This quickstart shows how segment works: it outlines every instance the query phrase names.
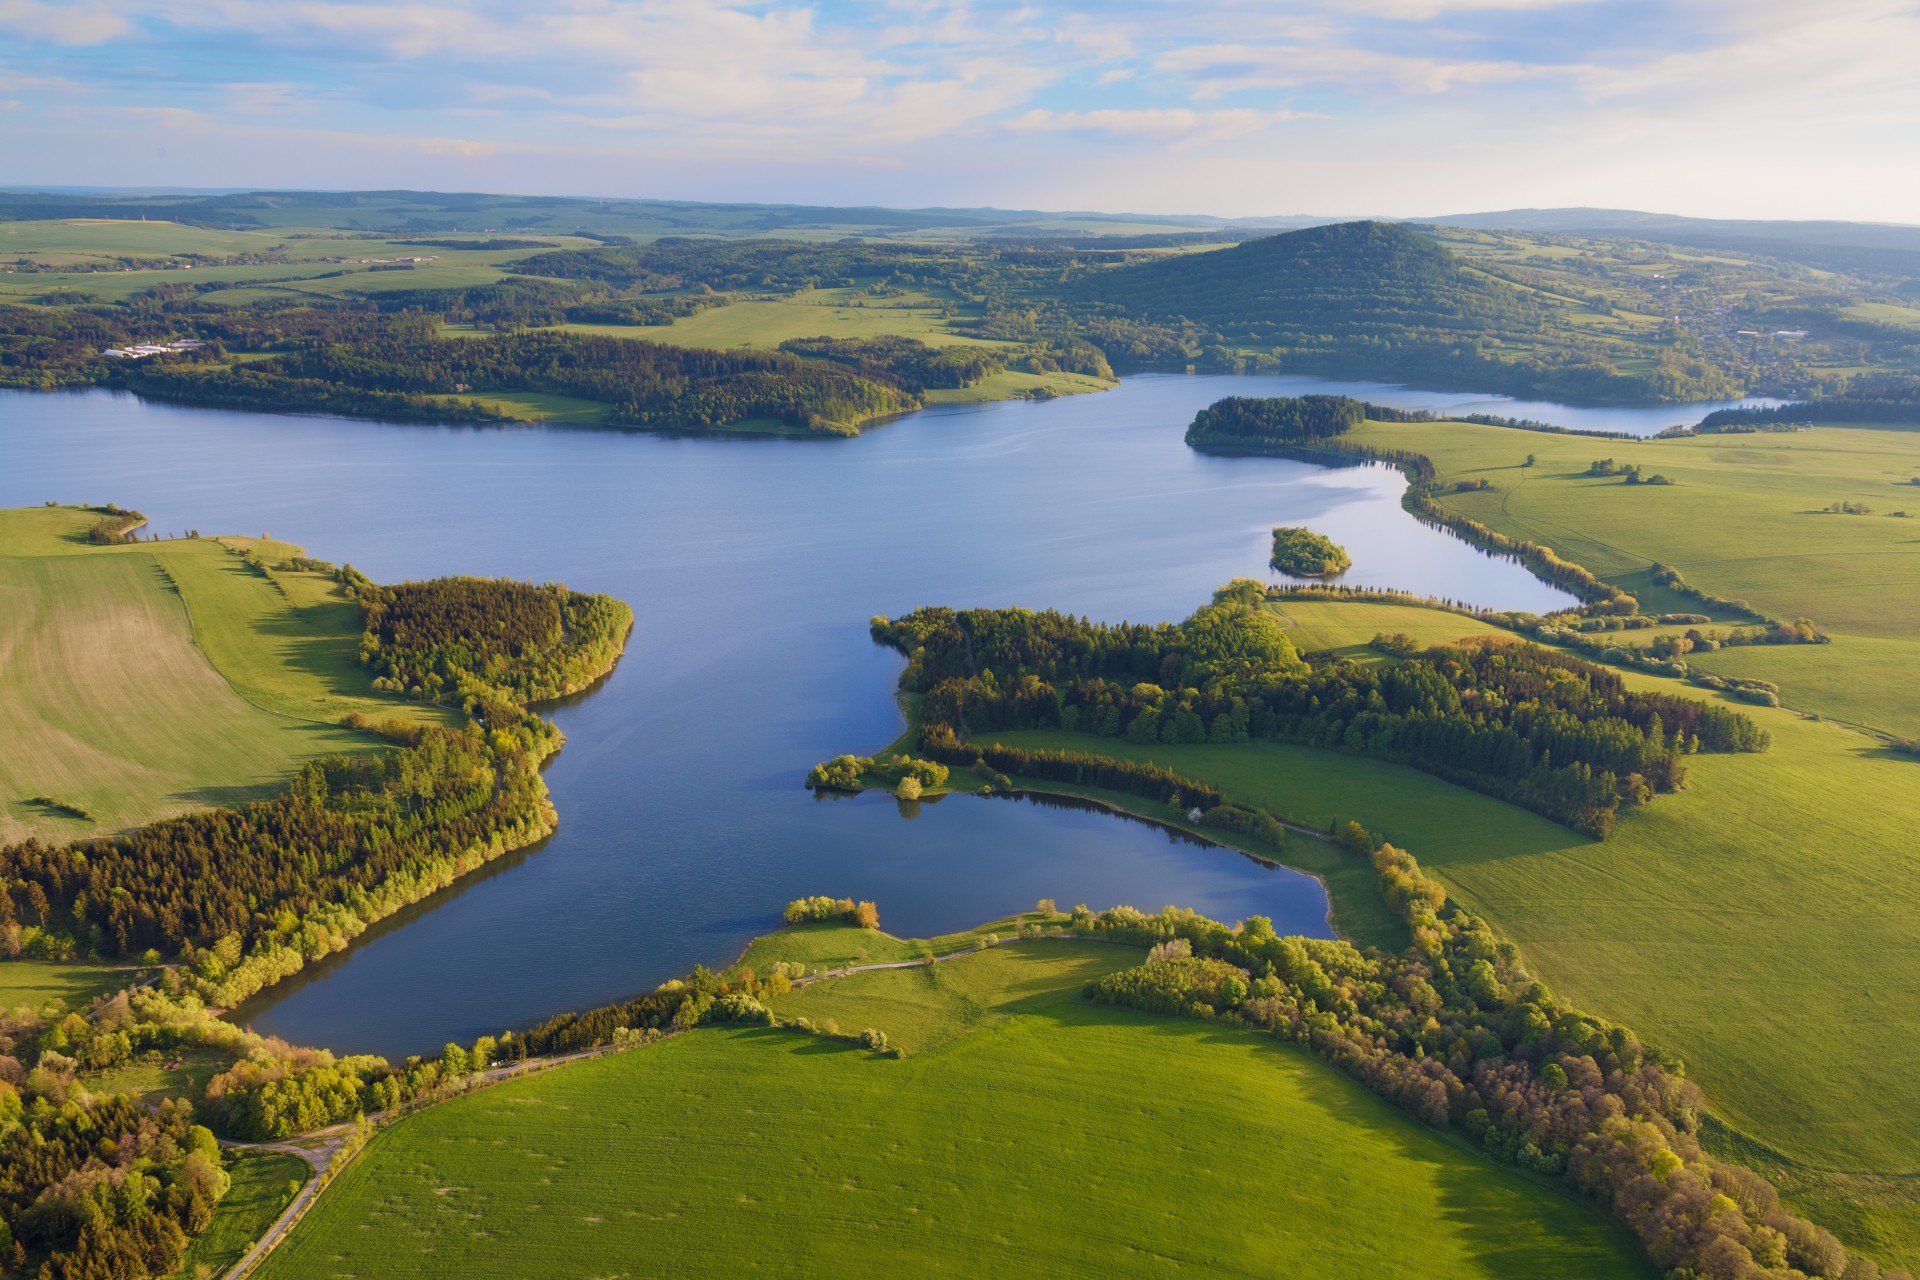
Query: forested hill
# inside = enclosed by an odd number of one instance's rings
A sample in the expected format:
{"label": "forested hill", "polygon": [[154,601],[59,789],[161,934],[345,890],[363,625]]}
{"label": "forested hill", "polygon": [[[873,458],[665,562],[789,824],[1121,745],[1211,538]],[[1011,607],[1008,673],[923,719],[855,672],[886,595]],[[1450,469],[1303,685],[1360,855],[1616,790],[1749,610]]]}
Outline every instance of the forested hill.
{"label": "forested hill", "polygon": [[1114,303],[1145,319],[1183,318],[1211,324],[1226,334],[1266,343],[1329,331],[1330,325],[1353,333],[1396,331],[1412,326],[1465,332],[1539,324],[1545,308],[1518,290],[1463,268],[1450,251],[1432,238],[1399,225],[1375,222],[1353,222],[1303,230],[1251,241],[1219,251],[1177,256],[1089,277],[1081,287],[1086,299]]}
{"label": "forested hill", "polygon": [[1362,221],[1310,228],[1251,241],[1223,250],[1181,255],[1085,275],[1070,286],[1070,300],[1087,310],[1140,324],[1196,326],[1227,347],[1272,352],[1286,369],[1360,376],[1378,374],[1465,386],[1596,399],[1687,399],[1732,393],[1738,388],[1709,364],[1673,348],[1655,369],[1627,371],[1606,336],[1579,322],[1573,300],[1515,285],[1463,262],[1432,237],[1401,225]]}

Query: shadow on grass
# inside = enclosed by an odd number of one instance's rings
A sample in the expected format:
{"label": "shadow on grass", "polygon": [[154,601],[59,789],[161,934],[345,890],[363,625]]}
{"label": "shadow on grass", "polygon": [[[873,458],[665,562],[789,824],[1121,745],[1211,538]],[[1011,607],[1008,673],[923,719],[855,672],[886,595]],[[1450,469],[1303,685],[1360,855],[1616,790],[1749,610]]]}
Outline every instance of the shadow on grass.
{"label": "shadow on grass", "polygon": [[1161,1016],[1079,1000],[1032,1010],[1029,1016],[1044,1017],[1065,1034],[1092,1027],[1121,1027],[1164,1041],[1249,1048],[1274,1069],[1298,1065],[1315,1072],[1314,1086],[1299,1089],[1299,1099],[1342,1127],[1364,1129],[1392,1142],[1394,1158],[1420,1165],[1438,1194],[1444,1217],[1455,1225],[1478,1267],[1501,1280],[1537,1280],[1541,1277],[1636,1274],[1651,1278],[1658,1274],[1631,1235],[1596,1205],[1561,1180],[1529,1174],[1492,1161],[1461,1135],[1430,1128],[1307,1051],[1253,1030],[1195,1020]]}

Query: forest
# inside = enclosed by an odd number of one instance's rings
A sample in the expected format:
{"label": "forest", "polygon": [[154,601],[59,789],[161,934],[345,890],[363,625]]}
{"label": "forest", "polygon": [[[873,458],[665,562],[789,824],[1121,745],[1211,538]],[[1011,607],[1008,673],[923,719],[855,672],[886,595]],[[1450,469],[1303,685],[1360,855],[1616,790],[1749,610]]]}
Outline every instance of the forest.
{"label": "forest", "polygon": [[1187,429],[1186,440],[1191,445],[1305,444],[1345,434],[1366,418],[1368,405],[1345,396],[1308,395],[1297,397],[1225,397],[1199,412]]}
{"label": "forest", "polygon": [[[48,1280],[133,1280],[170,1273],[182,1266],[189,1237],[205,1229],[229,1184],[215,1136],[205,1127],[191,1123],[192,1106],[169,1098],[152,1110],[130,1095],[89,1096],[78,1089],[69,1097],[51,1066],[35,1065],[35,1079],[0,1080],[0,1112],[10,1127],[0,1142],[0,1270],[23,1275],[33,1257],[46,1260],[38,1274]],[[64,1059],[56,1049],[42,1053],[41,1058]],[[21,1064],[8,1055],[17,1076]]]}
{"label": "forest", "polygon": [[438,700],[447,692],[475,686],[509,692],[518,703],[550,701],[578,691],[613,667],[633,621],[630,609],[609,597],[576,593],[554,583],[540,586],[508,580],[459,577],[381,587],[350,570],[343,574],[350,592],[359,600],[366,625],[360,655],[362,664],[376,672],[375,688]]}
{"label": "forest", "polygon": [[951,762],[953,739],[1005,730],[1052,727],[1146,743],[1287,741],[1403,763],[1527,808],[1601,839],[1611,832],[1618,810],[1685,787],[1687,754],[1766,750],[1769,736],[1741,714],[1681,697],[1629,691],[1617,673],[1538,646],[1485,640],[1437,647],[1390,665],[1303,662],[1265,603],[1259,583],[1234,583],[1180,625],[1095,624],[1049,611],[924,608],[899,619],[875,619],[873,636],[909,657],[900,687],[920,695],[921,753]]}

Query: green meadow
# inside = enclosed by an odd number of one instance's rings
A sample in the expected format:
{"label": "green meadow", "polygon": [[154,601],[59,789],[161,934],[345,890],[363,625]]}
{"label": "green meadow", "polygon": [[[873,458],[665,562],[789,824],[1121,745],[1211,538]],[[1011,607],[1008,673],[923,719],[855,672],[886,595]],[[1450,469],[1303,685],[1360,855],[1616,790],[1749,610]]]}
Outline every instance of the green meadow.
{"label": "green meadow", "polygon": [[[0,272],[0,300],[25,300],[68,289],[102,302],[119,302],[161,284],[222,285],[200,296],[217,305],[241,305],[267,300],[299,302],[405,289],[470,287],[503,279],[505,264],[545,249],[504,250],[421,245],[398,234],[368,240],[328,229],[279,227],[263,230],[216,229],[162,221],[74,220],[9,222],[0,225],[0,261],[25,259],[40,269],[30,272]],[[122,266],[122,259],[143,263],[186,254],[212,259],[269,254],[280,260],[269,262]],[[547,248],[577,248],[593,243],[576,237],[533,234]],[[394,259],[400,257],[431,258],[399,269],[376,271],[364,259]]]}
{"label": "green meadow", "polygon": [[663,326],[566,325],[565,329],[639,337],[682,346],[724,348],[743,347],[770,348],[792,339],[821,336],[860,338],[894,335],[914,337],[931,345],[997,345],[948,331],[945,313],[954,305],[933,297],[877,300],[865,298],[858,289],[814,289],[788,297],[773,299],[742,297]]}
{"label": "green meadow", "polygon": [[[269,794],[311,756],[366,748],[371,739],[337,726],[350,711],[384,717],[438,714],[376,695],[356,659],[360,628],[357,609],[324,574],[256,571],[234,551],[257,540],[175,539],[110,546],[91,546],[83,535],[97,515],[78,508],[31,508],[0,512],[0,788],[0,841],[34,836],[56,842],[104,834],[198,808],[235,803]],[[298,551],[286,544],[260,543],[261,553],[274,560]]]}
{"label": "green meadow", "polygon": [[[1575,1006],[1624,1024],[1682,1059],[1708,1094],[1725,1140],[1771,1168],[1800,1207],[1864,1247],[1910,1258],[1920,1254],[1920,1208],[1910,1191],[1920,1172],[1920,1084],[1901,1068],[1902,1049],[1920,1030],[1920,891],[1909,873],[1911,797],[1920,766],[1867,736],[1785,710],[1735,704],[1772,731],[1774,748],[1762,755],[1693,757],[1689,789],[1624,813],[1612,837],[1599,843],[1545,819],[1399,765],[1284,744],[1148,746],[1075,734],[1027,732],[996,735],[1019,746],[1060,746],[1154,761],[1219,785],[1227,795],[1315,827],[1352,819],[1413,852],[1464,906],[1487,915],[1525,954],[1529,966]],[[1307,623],[1330,643],[1373,635],[1400,606],[1311,602]],[[1489,630],[1473,620],[1431,610],[1430,639]],[[1630,684],[1691,696],[1716,696],[1673,681],[1627,672]]]}
{"label": "green meadow", "polygon": [[[1580,438],[1456,423],[1412,424],[1368,422],[1352,433],[1356,442],[1426,454],[1439,469],[1442,504],[1508,535],[1539,542],[1642,597],[1649,610],[1692,611],[1700,606],[1670,593],[1645,591],[1645,571],[1655,560],[1679,568],[1689,583],[1724,598],[1745,600],[1777,618],[1811,617],[1834,642],[1805,653],[1789,649],[1741,650],[1700,656],[1700,668],[1775,680],[1786,704],[1907,737],[1920,737],[1920,683],[1894,674],[1920,669],[1920,485],[1920,429],[1818,427],[1807,431],[1632,441]],[[1626,485],[1620,478],[1584,475],[1592,461],[1606,457],[1669,477],[1671,486]],[[1462,479],[1488,480],[1493,489],[1447,493],[1446,485]],[[1835,502],[1864,503],[1871,515],[1841,515],[1825,510]]]}
{"label": "green meadow", "polygon": [[190,1241],[184,1265],[167,1280],[193,1280],[225,1274],[267,1231],[291,1201],[297,1189],[312,1176],[312,1167],[298,1156],[276,1151],[251,1151],[231,1157],[227,1167],[232,1183],[205,1232]]}
{"label": "green meadow", "polygon": [[115,965],[95,964],[57,964],[20,960],[0,961],[0,1010],[9,1010],[25,1005],[38,1009],[49,1001],[56,1001],[70,1009],[84,1008],[96,997],[118,990],[138,980],[144,971]]}
{"label": "green meadow", "polygon": [[1629,1241],[1585,1206],[1483,1159],[1418,1124],[1308,1055],[1250,1032],[1090,1005],[1078,995],[1087,978],[1139,960],[1137,949],[1089,943],[1022,942],[925,968],[832,980],[781,997],[782,1010],[880,1029],[915,1050],[902,1061],[782,1028],[708,1029],[479,1091],[404,1119],[379,1135],[257,1272],[264,1279],[430,1276],[1018,1275],[1155,1276],[1177,1273],[1407,1277],[1634,1277],[1648,1274]]}

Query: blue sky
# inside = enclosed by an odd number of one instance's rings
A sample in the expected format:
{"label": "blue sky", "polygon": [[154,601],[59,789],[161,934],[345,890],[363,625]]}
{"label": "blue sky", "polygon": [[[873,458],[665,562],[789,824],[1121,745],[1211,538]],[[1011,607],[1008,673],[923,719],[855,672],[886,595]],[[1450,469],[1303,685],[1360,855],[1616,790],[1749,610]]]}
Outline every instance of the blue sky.
{"label": "blue sky", "polygon": [[724,0],[402,0],[381,5],[345,0],[0,0],[0,179],[12,183],[211,186],[402,187],[707,199],[1222,213],[1427,214],[1520,206],[1608,205],[1717,216],[1843,217],[1920,222],[1920,5],[1879,0],[1381,0],[949,4],[907,0],[729,3]]}

